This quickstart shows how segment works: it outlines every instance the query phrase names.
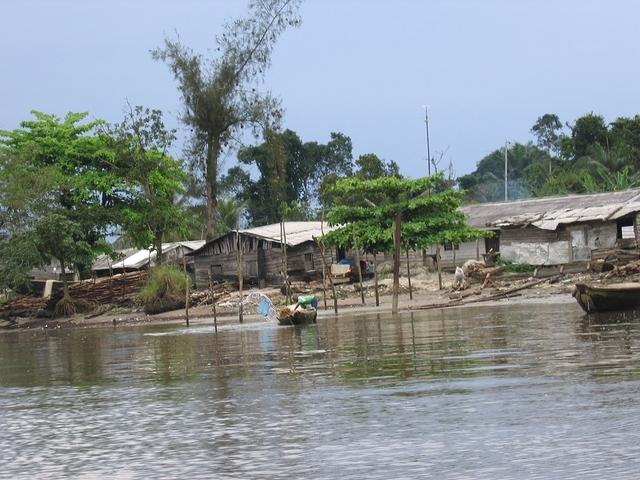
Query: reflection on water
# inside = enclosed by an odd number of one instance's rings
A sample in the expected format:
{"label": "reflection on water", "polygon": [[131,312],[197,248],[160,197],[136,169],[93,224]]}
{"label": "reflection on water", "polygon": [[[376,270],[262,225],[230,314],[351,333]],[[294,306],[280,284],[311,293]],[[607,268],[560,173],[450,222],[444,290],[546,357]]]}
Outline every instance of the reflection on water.
{"label": "reflection on water", "polygon": [[101,329],[10,332],[0,335],[0,478],[336,478],[637,478],[640,411],[639,315],[625,314],[587,318],[573,305],[529,305],[422,312],[393,317],[388,314],[320,320],[318,324],[295,329],[262,323],[220,328],[217,337],[211,327],[123,327]]}

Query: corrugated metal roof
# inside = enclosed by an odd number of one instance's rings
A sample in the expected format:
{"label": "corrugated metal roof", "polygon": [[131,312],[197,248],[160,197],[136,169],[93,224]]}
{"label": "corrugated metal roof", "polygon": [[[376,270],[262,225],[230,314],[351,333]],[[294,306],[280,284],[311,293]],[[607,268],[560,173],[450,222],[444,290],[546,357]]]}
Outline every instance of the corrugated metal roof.
{"label": "corrugated metal roof", "polygon": [[[313,221],[293,221],[289,222],[285,222],[286,244],[290,247],[294,247],[322,236],[322,232],[326,233],[336,228],[329,226],[327,222]],[[242,229],[238,231],[243,236],[244,240],[251,239],[264,240],[280,244],[281,240],[281,236],[280,223],[273,224],[246,229]],[[227,253],[235,249],[235,239],[236,231],[231,231],[207,243],[199,250],[188,255],[202,254],[204,251],[218,253]]]}
{"label": "corrugated metal roof", "polygon": [[[312,241],[314,237],[322,237],[322,229],[326,233],[334,229],[325,222],[323,226],[321,221],[293,221],[291,222],[285,222],[286,242],[287,246],[296,246],[308,241]],[[281,240],[280,222],[274,224],[239,230],[240,233],[274,241],[279,243]]]}
{"label": "corrugated metal roof", "polygon": [[[108,255],[101,255],[93,262],[92,271],[108,270],[110,264],[113,269],[139,269],[147,265],[149,261],[153,262],[156,257],[156,251],[152,249],[151,253],[148,249],[127,249],[116,252],[118,256],[116,260],[112,260]],[[199,249],[205,244],[205,240],[198,240],[194,241],[185,241],[165,243],[162,244],[163,254],[167,253],[176,248],[183,246],[193,251]]]}
{"label": "corrugated metal roof", "polygon": [[592,194],[571,195],[502,202],[467,205],[460,209],[469,216],[469,223],[473,226],[481,228],[497,228],[509,226],[517,226],[532,225],[545,230],[555,230],[559,225],[593,221],[615,220],[631,213],[640,212],[640,189],[630,189],[621,191]]}

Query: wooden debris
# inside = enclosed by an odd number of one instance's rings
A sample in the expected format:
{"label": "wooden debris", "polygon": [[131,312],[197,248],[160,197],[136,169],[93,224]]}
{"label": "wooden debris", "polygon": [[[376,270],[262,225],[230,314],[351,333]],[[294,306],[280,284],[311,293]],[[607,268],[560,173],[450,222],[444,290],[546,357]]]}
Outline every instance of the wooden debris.
{"label": "wooden debris", "polygon": [[640,260],[637,260],[622,266],[616,266],[611,270],[604,275],[603,279],[608,279],[614,277],[623,277],[634,274],[640,273]]}
{"label": "wooden debris", "polygon": [[501,291],[494,294],[479,298],[476,298],[465,301],[463,299],[457,300],[453,300],[449,302],[424,306],[419,306],[411,309],[416,310],[426,310],[459,306],[468,304],[503,299],[512,296],[522,290],[530,288],[545,282],[553,282],[562,276],[560,275],[557,275],[533,281],[520,286]]}

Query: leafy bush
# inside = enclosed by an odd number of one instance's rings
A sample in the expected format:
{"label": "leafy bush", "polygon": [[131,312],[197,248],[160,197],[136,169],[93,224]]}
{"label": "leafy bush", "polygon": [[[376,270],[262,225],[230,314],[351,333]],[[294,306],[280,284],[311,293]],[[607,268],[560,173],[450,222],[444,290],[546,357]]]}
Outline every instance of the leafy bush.
{"label": "leafy bush", "polygon": [[191,280],[177,267],[166,265],[159,265],[150,270],[149,278],[146,284],[141,290],[139,294],[139,298],[143,304],[146,313],[158,313],[184,307],[186,287]]}
{"label": "leafy bush", "polygon": [[536,267],[532,265],[523,263],[518,263],[512,262],[508,260],[498,259],[497,264],[503,266],[504,266],[506,272],[515,273],[526,273],[533,272]]}

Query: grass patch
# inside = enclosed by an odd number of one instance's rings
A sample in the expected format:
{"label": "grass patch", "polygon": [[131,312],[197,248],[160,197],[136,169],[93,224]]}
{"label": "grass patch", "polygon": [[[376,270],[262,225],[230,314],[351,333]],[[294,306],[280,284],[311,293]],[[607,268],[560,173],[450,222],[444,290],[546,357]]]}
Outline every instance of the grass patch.
{"label": "grass patch", "polygon": [[534,271],[536,267],[532,265],[523,263],[518,263],[512,262],[508,260],[498,259],[496,264],[504,267],[505,272],[514,273],[529,273]]}
{"label": "grass patch", "polygon": [[150,270],[148,281],[139,293],[139,298],[143,305],[146,313],[159,313],[184,307],[186,288],[191,279],[178,268],[168,265],[158,265]]}

